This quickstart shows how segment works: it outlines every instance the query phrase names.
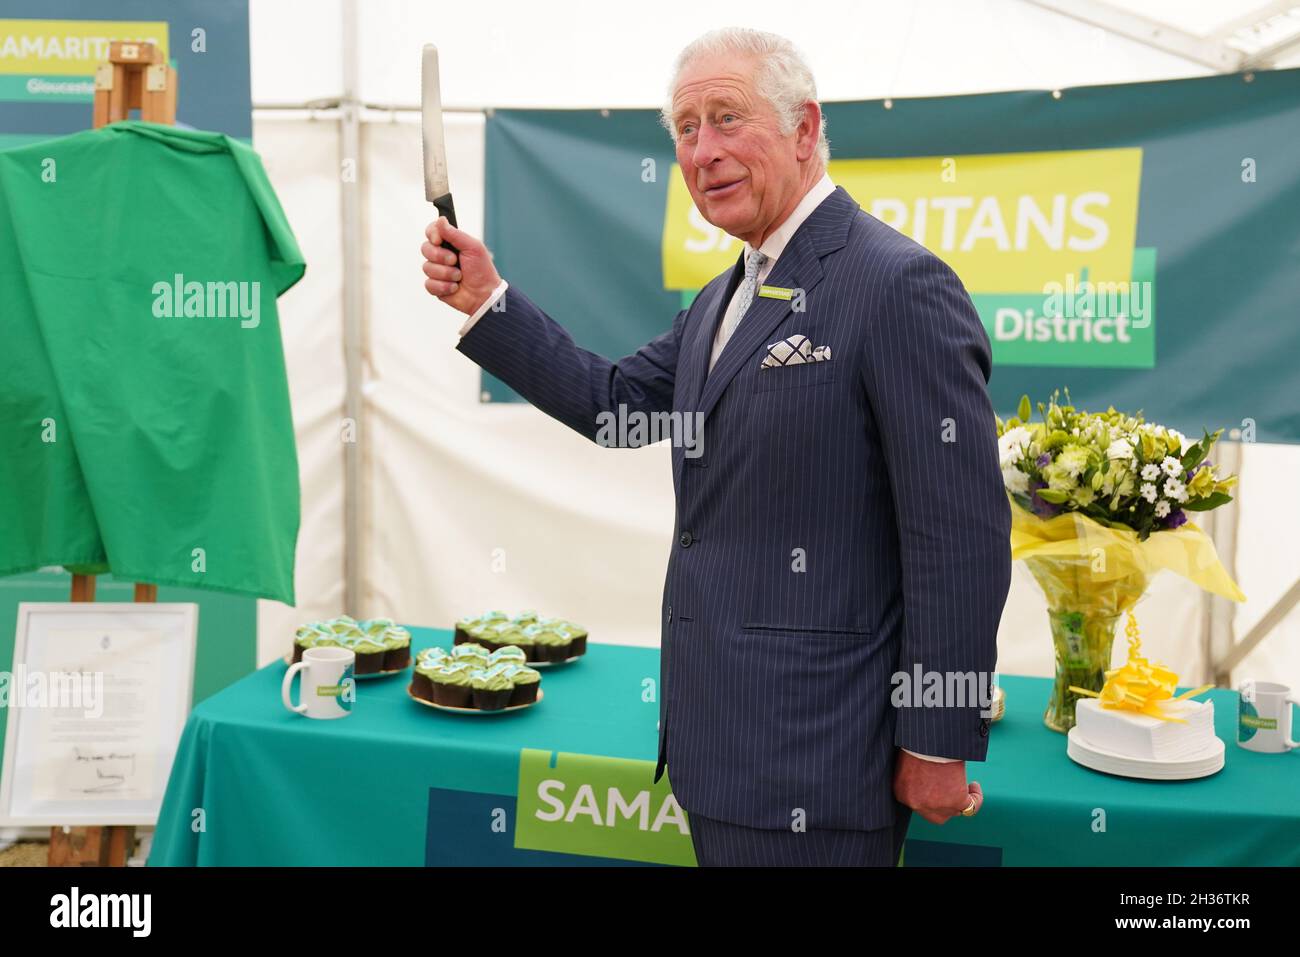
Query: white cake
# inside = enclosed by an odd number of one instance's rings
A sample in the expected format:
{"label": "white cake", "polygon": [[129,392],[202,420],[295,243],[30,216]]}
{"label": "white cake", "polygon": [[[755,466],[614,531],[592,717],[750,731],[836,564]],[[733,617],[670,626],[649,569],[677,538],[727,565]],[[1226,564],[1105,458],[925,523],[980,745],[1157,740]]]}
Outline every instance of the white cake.
{"label": "white cake", "polygon": [[1134,712],[1103,707],[1097,698],[1080,698],[1076,704],[1076,731],[1093,748],[1135,759],[1168,761],[1181,760],[1203,753],[1214,741],[1213,705],[1211,701],[1200,702],[1189,699],[1160,705],[1168,714],[1184,719],[1185,723],[1162,720]]}

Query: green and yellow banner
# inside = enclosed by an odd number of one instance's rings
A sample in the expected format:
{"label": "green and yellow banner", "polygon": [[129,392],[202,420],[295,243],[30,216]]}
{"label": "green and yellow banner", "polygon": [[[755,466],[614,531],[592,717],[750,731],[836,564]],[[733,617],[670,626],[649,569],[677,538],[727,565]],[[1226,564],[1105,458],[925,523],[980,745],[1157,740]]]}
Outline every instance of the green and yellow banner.
{"label": "green and yellow banner", "polygon": [[[1139,84],[942,98],[825,104],[832,155],[828,173],[868,213],[935,252],[962,278],[988,334],[995,364],[990,388],[999,411],[1011,413],[1021,393],[1041,396],[1064,384],[1081,405],[1135,408],[1190,435],[1221,427],[1255,441],[1300,442],[1300,366],[1300,324],[1293,320],[1300,284],[1293,251],[1300,247],[1300,221],[1293,213],[1300,190],[1300,70]],[[496,111],[487,121],[487,237],[502,273],[564,324],[583,346],[613,357],[627,354],[662,331],[703,285],[735,264],[743,243],[707,222],[693,204],[655,111]],[[517,399],[507,387],[485,375],[485,390],[495,399]]]}

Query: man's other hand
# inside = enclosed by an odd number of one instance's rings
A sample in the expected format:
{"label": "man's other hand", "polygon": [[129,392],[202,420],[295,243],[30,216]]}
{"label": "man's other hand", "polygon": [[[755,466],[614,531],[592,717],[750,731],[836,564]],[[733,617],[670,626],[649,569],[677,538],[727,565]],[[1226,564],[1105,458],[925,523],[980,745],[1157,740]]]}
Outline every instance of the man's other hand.
{"label": "man's other hand", "polygon": [[974,810],[977,814],[983,802],[982,790],[977,782],[966,783],[965,761],[943,762],[926,761],[898,749],[893,785],[895,798],[933,824],[943,824],[950,818],[960,814],[974,801]]}
{"label": "man's other hand", "polygon": [[[421,247],[426,291],[465,315],[472,315],[486,301],[501,281],[485,245],[469,234],[449,224],[445,217],[440,217],[426,228],[426,240]],[[442,247],[445,242],[457,247],[458,255]]]}

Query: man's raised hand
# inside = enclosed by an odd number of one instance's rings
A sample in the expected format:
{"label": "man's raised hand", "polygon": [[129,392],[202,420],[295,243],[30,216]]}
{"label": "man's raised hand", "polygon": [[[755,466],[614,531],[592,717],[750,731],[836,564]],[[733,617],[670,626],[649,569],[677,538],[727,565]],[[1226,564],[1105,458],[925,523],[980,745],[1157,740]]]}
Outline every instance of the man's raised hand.
{"label": "man's raised hand", "polygon": [[[471,315],[485,302],[501,281],[486,247],[471,235],[449,224],[445,217],[441,217],[426,228],[426,240],[421,247],[426,291],[466,315]],[[452,244],[458,251],[458,255],[443,247],[444,243]]]}

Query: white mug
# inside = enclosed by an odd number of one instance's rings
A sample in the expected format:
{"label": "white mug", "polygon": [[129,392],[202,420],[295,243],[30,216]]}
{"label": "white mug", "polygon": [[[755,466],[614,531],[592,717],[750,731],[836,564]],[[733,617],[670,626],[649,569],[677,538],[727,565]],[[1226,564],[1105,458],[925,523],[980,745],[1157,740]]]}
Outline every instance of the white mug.
{"label": "white mug", "polygon": [[1265,753],[1279,753],[1300,747],[1300,743],[1291,739],[1292,719],[1292,705],[1300,703],[1288,686],[1274,683],[1247,681],[1241,686],[1239,703],[1238,744],[1245,749]]}
{"label": "white mug", "polygon": [[[282,682],[282,701],[288,710],[317,719],[331,719],[349,716],[355,699],[355,653],[348,649],[336,647],[317,647],[304,650],[301,660],[290,665]],[[291,685],[294,677],[300,670],[302,674],[300,693],[302,704],[294,705],[291,696]]]}

